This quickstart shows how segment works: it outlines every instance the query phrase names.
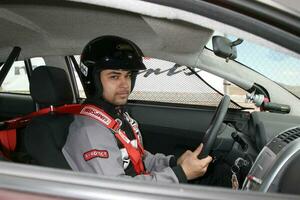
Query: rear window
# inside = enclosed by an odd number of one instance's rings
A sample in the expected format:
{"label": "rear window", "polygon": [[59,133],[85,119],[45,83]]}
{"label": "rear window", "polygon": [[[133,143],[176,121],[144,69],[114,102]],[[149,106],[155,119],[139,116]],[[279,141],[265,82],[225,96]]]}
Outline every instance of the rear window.
{"label": "rear window", "polygon": [[[10,93],[25,94],[30,94],[29,87],[29,82],[28,75],[26,70],[25,63],[24,61],[15,61],[9,71],[2,84],[0,88],[0,92]],[[44,59],[40,57],[35,57],[37,58],[32,58],[30,59],[33,69],[41,65],[45,65],[45,63]],[[4,67],[2,65],[0,68]]]}

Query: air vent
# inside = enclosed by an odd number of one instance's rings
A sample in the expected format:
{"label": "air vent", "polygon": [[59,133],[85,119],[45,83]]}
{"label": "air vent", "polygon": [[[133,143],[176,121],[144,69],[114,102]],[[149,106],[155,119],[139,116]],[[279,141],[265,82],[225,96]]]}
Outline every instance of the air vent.
{"label": "air vent", "polygon": [[296,128],[294,128],[287,131],[283,133],[276,137],[279,139],[283,142],[287,144],[299,138],[300,138],[300,128],[298,127]]}

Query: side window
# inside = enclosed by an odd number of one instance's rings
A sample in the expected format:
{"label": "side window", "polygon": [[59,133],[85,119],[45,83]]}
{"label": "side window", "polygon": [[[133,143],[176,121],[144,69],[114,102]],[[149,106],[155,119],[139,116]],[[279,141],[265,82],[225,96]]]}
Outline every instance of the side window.
{"label": "side window", "polygon": [[36,67],[43,65],[47,65],[46,64],[43,58],[41,57],[33,57],[35,58],[31,58],[30,60],[32,67],[33,71]]}
{"label": "side window", "polygon": [[[237,58],[234,60],[244,65],[244,67],[251,69],[255,71],[281,86],[281,87],[285,89],[299,98],[300,98],[300,81],[299,77],[300,73],[300,59],[294,54],[286,52],[279,51],[279,49],[273,49],[263,45],[257,44],[251,41],[244,40],[240,45],[236,46],[237,52]],[[227,37],[229,40],[234,41],[239,38],[232,35],[225,34],[220,32],[214,32],[213,36],[218,35]],[[207,44],[206,47],[211,50],[213,50],[212,37]]]}
{"label": "side window", "polygon": [[[0,88],[0,92],[11,93],[25,94],[29,94],[30,93],[29,88],[29,81],[25,66],[25,62],[23,61],[15,61],[4,80]],[[33,67],[34,68],[41,65],[45,65],[43,58],[38,57],[36,58],[31,58],[31,62]]]}
{"label": "side window", "polygon": [[225,93],[231,96],[231,98],[238,104],[231,103],[230,107],[233,108],[238,109],[242,106],[249,107],[244,103],[245,99],[246,91],[245,91],[230,83],[214,75],[199,69],[193,69],[170,62],[153,58],[144,58],[144,62],[147,68],[146,70],[139,72],[134,90],[130,96],[131,100],[162,102],[180,104],[211,106],[217,106]]}
{"label": "side window", "polygon": [[[222,94],[228,94],[236,104],[232,103],[230,105],[231,108],[239,109],[242,107],[253,108],[253,103],[245,103],[245,97],[247,92],[231,83],[219,77],[199,69],[191,69],[185,66],[181,66],[177,64],[163,60],[145,57],[144,59],[144,63],[147,69],[139,72],[134,89],[129,98],[129,100],[160,102],[179,104],[199,105],[208,106],[217,106],[223,96]],[[82,98],[86,97],[81,83],[75,70],[74,69],[80,96]],[[79,63],[79,56],[75,56],[77,62]]]}
{"label": "side window", "polygon": [[[82,98],[86,98],[86,96],[81,82],[78,74],[73,65],[72,66],[74,72],[77,85],[79,93],[79,97]],[[74,55],[74,57],[76,61],[78,64],[79,66],[80,62],[80,56],[78,55]]]}
{"label": "side window", "polygon": [[1,92],[12,93],[16,93],[29,94],[29,82],[28,77],[27,75],[24,61],[15,61],[4,80],[1,86]]}
{"label": "side window", "polygon": [[79,92],[79,97],[82,98],[86,98],[86,97],[82,84],[78,75],[76,71],[75,72],[75,77],[76,79]]}
{"label": "side window", "polygon": [[246,95],[248,92],[227,80],[223,79],[208,72],[202,71],[198,73],[203,79],[206,83],[210,85],[220,92],[220,93],[225,94],[230,96],[231,100],[238,104],[239,106],[252,109],[257,109],[253,103],[251,102],[247,102],[246,99]]}

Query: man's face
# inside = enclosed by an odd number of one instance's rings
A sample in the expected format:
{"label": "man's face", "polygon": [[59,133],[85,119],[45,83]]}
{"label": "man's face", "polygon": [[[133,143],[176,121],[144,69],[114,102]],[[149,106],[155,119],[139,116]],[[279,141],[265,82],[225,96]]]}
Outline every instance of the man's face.
{"label": "man's face", "polygon": [[128,97],[131,91],[131,73],[130,71],[118,70],[112,70],[108,69],[100,72],[100,80],[102,84],[103,88],[103,98],[107,101],[114,105],[118,105],[117,106],[126,104],[128,99]]}

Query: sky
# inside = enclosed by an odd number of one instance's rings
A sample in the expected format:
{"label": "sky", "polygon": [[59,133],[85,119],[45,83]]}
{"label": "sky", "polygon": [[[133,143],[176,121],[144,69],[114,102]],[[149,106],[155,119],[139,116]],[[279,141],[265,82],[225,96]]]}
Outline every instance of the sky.
{"label": "sky", "polygon": [[[255,44],[251,42],[244,40],[241,44],[237,46],[237,57],[236,61],[237,61],[262,74],[275,82],[282,83],[286,85],[295,86],[300,86],[300,60],[296,58],[263,46]],[[210,49],[213,49],[211,39],[206,46]],[[227,36],[232,42],[238,38],[233,36]],[[224,34],[216,32],[214,35],[222,35]]]}

